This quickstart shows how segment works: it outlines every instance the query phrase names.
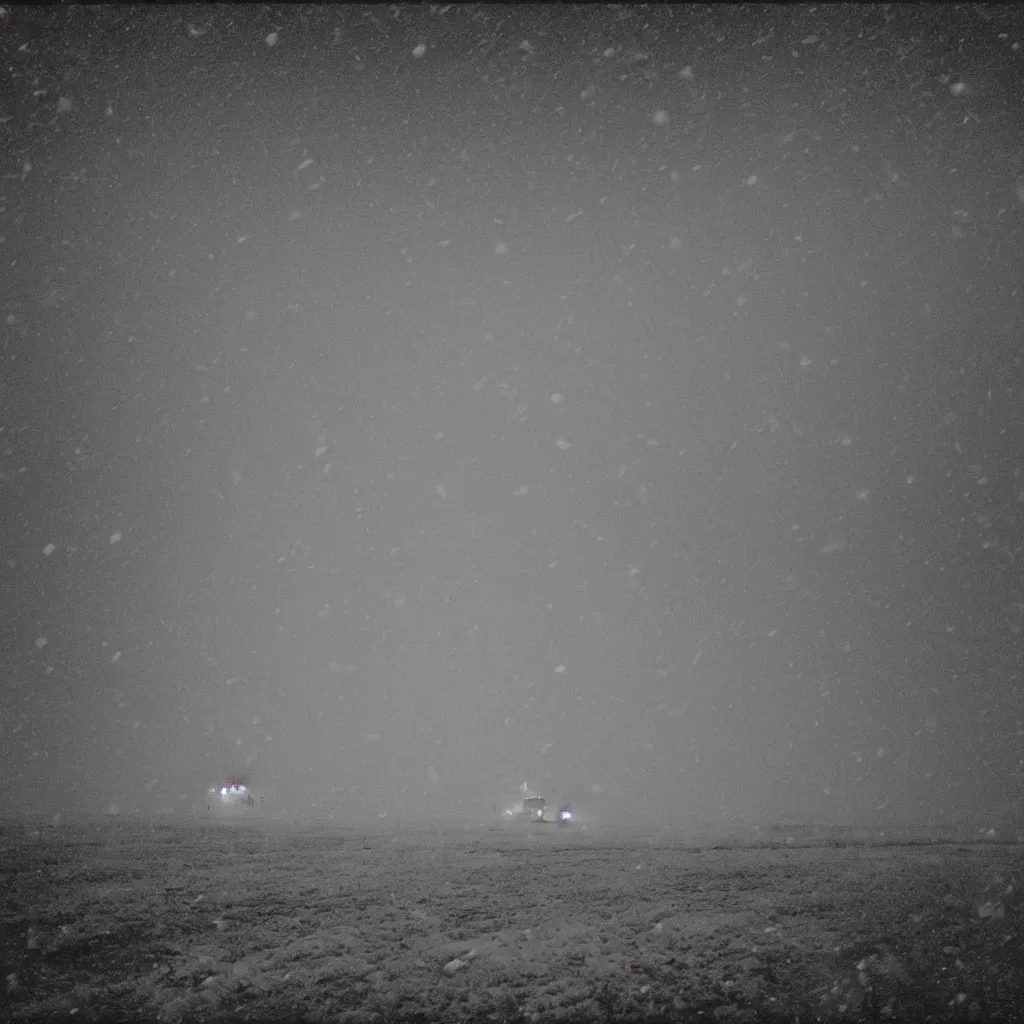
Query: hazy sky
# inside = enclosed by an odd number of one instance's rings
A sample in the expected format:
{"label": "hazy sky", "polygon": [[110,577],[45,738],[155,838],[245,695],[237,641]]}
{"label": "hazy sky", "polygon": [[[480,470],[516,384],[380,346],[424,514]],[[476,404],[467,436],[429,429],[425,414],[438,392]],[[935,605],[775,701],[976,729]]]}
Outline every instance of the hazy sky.
{"label": "hazy sky", "polygon": [[3,19],[2,309],[0,809],[191,808],[212,781],[243,770],[281,805],[361,817],[488,814],[521,784],[615,820],[675,824],[721,819],[916,820],[973,812],[997,822],[1022,795],[1023,458],[1024,20],[1012,7],[452,7],[9,9]]}

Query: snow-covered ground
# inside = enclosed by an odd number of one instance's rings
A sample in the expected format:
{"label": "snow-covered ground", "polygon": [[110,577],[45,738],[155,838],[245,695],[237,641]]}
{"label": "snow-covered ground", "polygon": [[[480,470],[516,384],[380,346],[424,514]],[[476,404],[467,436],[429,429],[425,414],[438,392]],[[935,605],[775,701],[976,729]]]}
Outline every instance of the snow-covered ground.
{"label": "snow-covered ground", "polygon": [[5,982],[0,1009],[3,1019],[468,1021],[643,1020],[731,1020],[862,1020],[929,1010],[932,1020],[1012,1020],[1024,1001],[1018,958],[1024,931],[1020,845],[967,838],[938,842],[908,835],[866,841],[837,830],[701,843],[678,836],[617,830],[582,832],[556,828],[382,827],[372,832],[317,825],[106,818],[57,825],[9,820],[3,823],[0,954]]}

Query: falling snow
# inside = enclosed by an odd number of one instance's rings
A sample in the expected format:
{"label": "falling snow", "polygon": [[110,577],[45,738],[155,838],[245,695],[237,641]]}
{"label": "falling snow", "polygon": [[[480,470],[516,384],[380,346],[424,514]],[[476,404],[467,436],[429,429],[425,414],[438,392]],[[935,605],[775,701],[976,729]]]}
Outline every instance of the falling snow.
{"label": "falling snow", "polygon": [[[805,876],[814,828],[969,835],[973,846],[1021,831],[1020,682],[1024,488],[1020,287],[1022,36],[1016,8],[864,6],[852,20],[838,7],[539,7],[440,5],[251,8],[0,8],[7,53],[5,222],[3,322],[0,445],[5,603],[0,810],[10,814],[175,815],[220,822],[208,791],[245,778],[275,818],[400,831],[412,821],[490,829],[526,778],[551,813],[572,806],[572,828],[544,822],[518,847],[561,851],[608,826],[749,835],[756,824]],[[506,936],[445,936],[415,956],[454,987],[501,978],[501,957],[551,943],[551,918],[520,908]],[[884,1008],[880,936],[865,934],[846,968],[837,959],[805,1004]],[[183,1020],[258,965],[154,976]],[[977,963],[951,931],[935,968],[945,1012],[976,1020],[964,974]],[[658,971],[643,971],[617,1010],[660,1013]],[[988,892],[958,919],[1010,928],[1013,909]],[[239,936],[242,910],[217,907],[215,885],[205,895],[210,935]],[[368,948],[349,973],[384,993],[388,959]],[[615,869],[653,886],[659,854],[631,849]],[[789,951],[732,988],[746,1000],[767,989]],[[565,1014],[517,994],[480,1015]],[[636,934],[672,940],[674,911],[655,908]],[[747,952],[779,944],[792,929],[764,920]],[[938,933],[953,910],[906,906]],[[378,904],[404,914],[400,884]],[[1001,962],[994,932],[976,958]]]}

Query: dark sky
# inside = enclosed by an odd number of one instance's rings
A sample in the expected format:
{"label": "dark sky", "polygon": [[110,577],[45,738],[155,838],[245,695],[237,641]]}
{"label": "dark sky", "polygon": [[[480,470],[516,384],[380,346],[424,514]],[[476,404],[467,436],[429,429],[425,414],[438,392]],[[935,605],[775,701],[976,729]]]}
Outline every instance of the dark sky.
{"label": "dark sky", "polygon": [[3,13],[2,309],[0,810],[191,809],[211,782],[242,771],[280,806],[363,818],[488,815],[523,783],[605,820],[672,825],[721,820],[926,821],[969,814],[1002,824],[1023,792],[1024,281],[1024,19],[1011,7],[453,7],[8,9]]}

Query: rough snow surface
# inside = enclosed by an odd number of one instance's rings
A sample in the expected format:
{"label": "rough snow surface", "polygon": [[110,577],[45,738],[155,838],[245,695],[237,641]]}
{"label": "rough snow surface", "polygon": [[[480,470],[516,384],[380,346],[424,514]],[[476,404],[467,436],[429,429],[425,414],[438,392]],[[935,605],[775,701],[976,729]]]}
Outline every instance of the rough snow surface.
{"label": "rough snow surface", "polygon": [[1013,1020],[1024,994],[1016,957],[1024,931],[1020,846],[966,837],[963,843],[840,831],[763,830],[757,838],[708,841],[624,830],[587,833],[550,826],[415,829],[384,824],[370,833],[327,826],[115,819],[49,824],[7,820],[0,834],[0,860],[7,872],[0,954],[6,982],[0,1012],[6,1020],[446,1020],[450,1021],[685,1020],[837,1020],[902,1019],[912,1009],[936,1020]]}

